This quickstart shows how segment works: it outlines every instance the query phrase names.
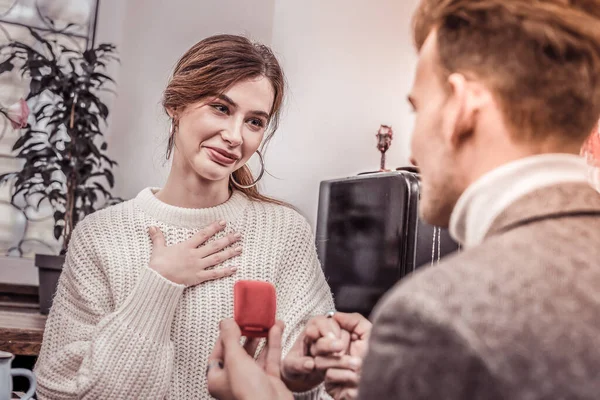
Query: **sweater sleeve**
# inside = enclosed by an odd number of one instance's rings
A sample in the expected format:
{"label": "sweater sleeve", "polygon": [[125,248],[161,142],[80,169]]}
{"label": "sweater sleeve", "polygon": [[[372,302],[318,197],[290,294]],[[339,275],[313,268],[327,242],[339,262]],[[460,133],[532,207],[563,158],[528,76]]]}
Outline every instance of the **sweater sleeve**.
{"label": "sweater sleeve", "polygon": [[[278,300],[278,319],[283,320],[286,325],[283,337],[283,355],[287,354],[311,317],[325,314],[329,311],[334,310],[334,304],[330,288],[326,280],[317,256],[314,238],[310,225],[304,218],[298,216],[292,225],[291,233],[288,237],[287,251],[282,260],[276,283]],[[309,392],[293,394],[297,400],[314,400],[322,398],[329,398],[320,387]]]}
{"label": "sweater sleeve", "polygon": [[170,328],[178,302],[185,287],[172,283],[145,266],[133,266],[141,269],[137,284],[122,305],[115,309],[112,299],[111,287],[94,248],[94,229],[84,220],[76,227],[70,244],[52,308],[46,324],[42,347],[35,369],[38,380],[38,398],[55,400],[70,399],[132,399],[165,398],[173,369],[174,349],[170,339]]}

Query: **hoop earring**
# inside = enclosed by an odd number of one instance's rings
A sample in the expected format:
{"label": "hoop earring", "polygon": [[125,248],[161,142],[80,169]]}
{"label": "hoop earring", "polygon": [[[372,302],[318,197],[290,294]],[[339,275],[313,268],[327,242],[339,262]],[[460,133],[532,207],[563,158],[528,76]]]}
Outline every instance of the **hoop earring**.
{"label": "hoop earring", "polygon": [[166,159],[169,160],[172,154],[175,143],[175,136],[176,126],[174,122],[174,118],[170,118],[170,124],[168,141],[167,146]]}
{"label": "hoop earring", "polygon": [[256,153],[259,157],[259,158],[261,165],[261,170],[258,176],[258,177],[254,182],[249,185],[242,185],[235,181],[233,174],[230,175],[230,179],[231,181],[234,185],[235,186],[240,189],[248,189],[254,187],[261,179],[264,173],[265,169],[264,160],[262,155],[260,151],[256,149]]}

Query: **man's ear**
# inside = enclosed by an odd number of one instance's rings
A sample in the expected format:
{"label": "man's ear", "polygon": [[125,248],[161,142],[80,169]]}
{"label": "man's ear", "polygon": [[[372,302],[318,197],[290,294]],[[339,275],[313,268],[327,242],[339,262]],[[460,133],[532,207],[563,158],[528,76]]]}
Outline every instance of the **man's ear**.
{"label": "man's ear", "polygon": [[456,147],[465,139],[472,134],[477,123],[477,119],[482,108],[490,102],[491,96],[489,90],[481,82],[474,80],[468,80],[463,74],[457,73],[453,73],[448,78],[449,95],[446,106],[444,110],[445,118],[443,127],[444,131],[444,136],[448,142],[452,147]]}

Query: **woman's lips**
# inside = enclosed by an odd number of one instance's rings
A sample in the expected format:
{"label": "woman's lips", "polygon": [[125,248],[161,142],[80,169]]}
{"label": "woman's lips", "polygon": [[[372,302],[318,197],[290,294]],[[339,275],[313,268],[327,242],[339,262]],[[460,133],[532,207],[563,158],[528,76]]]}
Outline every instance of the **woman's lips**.
{"label": "woman's lips", "polygon": [[210,147],[205,147],[210,158],[215,162],[219,164],[226,165],[231,165],[235,163],[238,159],[236,156],[221,149]]}

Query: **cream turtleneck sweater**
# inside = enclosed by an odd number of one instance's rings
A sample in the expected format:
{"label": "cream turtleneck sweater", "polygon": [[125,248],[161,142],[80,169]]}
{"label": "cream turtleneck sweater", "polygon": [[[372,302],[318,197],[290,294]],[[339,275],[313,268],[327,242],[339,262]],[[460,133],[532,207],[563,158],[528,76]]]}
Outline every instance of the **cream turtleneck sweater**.
{"label": "cream turtleneck sweater", "polygon": [[449,227],[451,236],[464,247],[470,247],[481,243],[495,219],[512,203],[519,198],[535,190],[549,185],[572,182],[588,182],[588,168],[584,159],[579,156],[567,154],[545,154],[525,158],[509,163],[497,168],[486,174],[469,186],[459,199],[452,213]]}
{"label": "cream turtleneck sweater", "polygon": [[[277,292],[277,318],[285,321],[284,354],[288,352],[310,316],[323,314],[334,308],[331,293],[317,259],[312,231],[306,220],[290,208],[250,200],[237,190],[225,204],[205,209],[185,209],[168,205],[157,200],[154,189],[145,189],[134,199],[90,215],[77,225],[71,241],[53,307],[47,321],[42,347],[35,371],[38,378],[38,398],[51,400],[72,399],[209,399],[205,375],[207,359],[217,338],[219,320],[233,316],[233,285],[237,280],[248,279],[273,282]],[[234,231],[242,233],[243,254],[223,264],[239,266],[233,276],[187,288],[169,281],[148,268],[151,250],[148,228],[155,225],[163,231],[168,246],[184,241],[204,226],[221,219],[227,221],[227,228],[217,238]],[[318,389],[296,398],[318,398]]]}

